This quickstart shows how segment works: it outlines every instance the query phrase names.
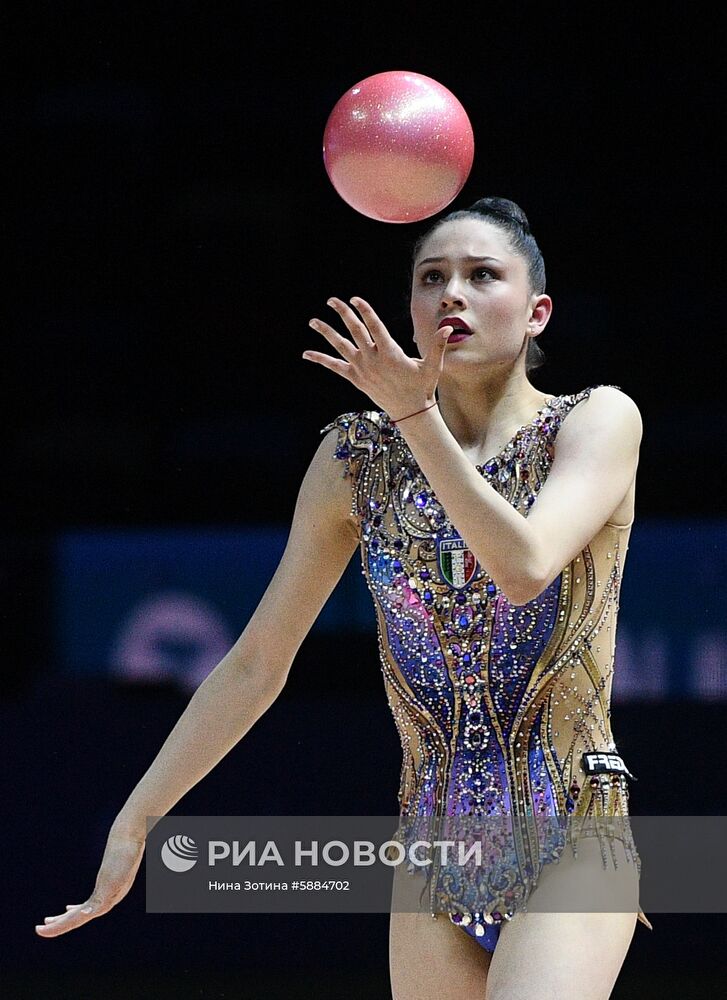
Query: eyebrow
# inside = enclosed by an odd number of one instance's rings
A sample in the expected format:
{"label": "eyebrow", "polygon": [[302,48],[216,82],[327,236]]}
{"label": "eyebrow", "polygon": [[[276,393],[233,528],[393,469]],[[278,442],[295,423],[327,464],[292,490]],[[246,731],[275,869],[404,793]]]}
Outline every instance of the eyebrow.
{"label": "eyebrow", "polygon": [[[497,258],[490,256],[467,255],[460,259],[468,262],[489,261],[497,263],[502,263],[502,261]],[[440,263],[447,259],[443,257],[430,257],[418,262],[417,267],[432,263]]]}

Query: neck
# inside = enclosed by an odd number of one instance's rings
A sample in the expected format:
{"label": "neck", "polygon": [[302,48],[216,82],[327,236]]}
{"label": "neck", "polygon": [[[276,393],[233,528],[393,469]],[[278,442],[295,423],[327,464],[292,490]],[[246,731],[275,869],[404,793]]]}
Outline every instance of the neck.
{"label": "neck", "polygon": [[474,382],[470,371],[466,380],[453,378],[443,372],[437,390],[439,410],[446,425],[462,448],[487,452],[487,445],[502,436],[506,438],[516,429],[530,420],[550,395],[538,390],[530,383],[525,372],[518,367],[505,370],[491,370],[485,372]]}

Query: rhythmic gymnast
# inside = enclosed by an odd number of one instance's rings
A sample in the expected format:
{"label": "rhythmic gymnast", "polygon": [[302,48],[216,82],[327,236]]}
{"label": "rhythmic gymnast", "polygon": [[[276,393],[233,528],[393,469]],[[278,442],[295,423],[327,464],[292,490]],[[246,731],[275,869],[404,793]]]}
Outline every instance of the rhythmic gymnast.
{"label": "rhythmic gymnast", "polygon": [[565,912],[535,905],[546,891],[581,878],[579,863],[607,867],[607,852],[623,877],[637,885],[640,862],[631,836],[604,833],[610,820],[627,820],[630,774],[613,740],[610,706],[619,595],[635,504],[635,482],[642,428],[638,405],[616,386],[600,385],[564,395],[541,392],[529,379],[544,357],[536,342],[552,315],[542,255],[521,207],[504,198],[485,198],[436,220],[413,247],[410,307],[416,358],[403,351],[367,300],[329,298],[334,318],[309,322],[337,354],[307,349],[303,357],[346,379],[371,399],[375,408],[341,414],[327,425],[300,487],[287,545],[275,574],[239,640],[203,682],[113,823],[91,897],[35,928],[42,937],[55,937],[107,912],[127,894],[143,857],[147,816],[163,816],[237,744],[280,694],[296,654],[357,548],[374,605],[385,690],[404,750],[398,800],[402,817],[507,817],[531,830],[534,820],[596,821],[590,833],[575,838],[569,825],[570,854],[547,836],[514,837],[477,884],[448,894],[429,876],[438,904],[430,913],[391,906],[390,968],[393,1000],[458,1000],[465,995],[497,1000],[602,1000],[610,995],[632,940],[637,919],[651,927],[643,912]]}

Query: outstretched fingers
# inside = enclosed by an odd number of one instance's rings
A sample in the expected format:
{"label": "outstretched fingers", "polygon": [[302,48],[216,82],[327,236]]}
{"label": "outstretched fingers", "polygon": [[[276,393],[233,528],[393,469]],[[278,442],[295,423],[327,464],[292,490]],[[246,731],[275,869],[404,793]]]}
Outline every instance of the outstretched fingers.
{"label": "outstretched fingers", "polygon": [[83,903],[67,905],[65,913],[44,918],[44,924],[34,926],[38,936],[50,938],[59,936],[82,925],[95,917],[100,916],[103,911],[100,906],[94,904],[90,899]]}
{"label": "outstretched fingers", "polygon": [[324,337],[339,353],[346,360],[351,363],[357,352],[355,346],[328,324],[316,318],[309,320],[309,326]]}
{"label": "outstretched fingers", "polygon": [[[326,303],[340,316],[349,332],[358,350],[372,349],[376,350],[377,346],[376,341],[368,327],[368,323],[362,320],[350,305],[336,297],[331,297]],[[361,301],[354,298],[350,301],[358,307],[357,303]]]}
{"label": "outstretched fingers", "polygon": [[351,298],[351,303],[358,311],[364,321],[362,325],[367,332],[373,345],[378,348],[390,347],[396,345],[396,343],[389,333],[386,327],[370,304],[365,300],[356,296]]}
{"label": "outstretched fingers", "polygon": [[354,339],[355,345],[328,324],[316,318],[309,320],[309,326],[320,334],[336,349],[343,360],[339,359],[318,351],[306,350],[302,355],[303,359],[318,363],[355,384],[353,376],[353,365],[359,352],[359,347],[363,345],[360,331],[354,332],[355,322],[359,327],[363,326],[358,319],[354,317],[353,311],[338,299],[328,299],[328,304],[338,312],[342,317]]}

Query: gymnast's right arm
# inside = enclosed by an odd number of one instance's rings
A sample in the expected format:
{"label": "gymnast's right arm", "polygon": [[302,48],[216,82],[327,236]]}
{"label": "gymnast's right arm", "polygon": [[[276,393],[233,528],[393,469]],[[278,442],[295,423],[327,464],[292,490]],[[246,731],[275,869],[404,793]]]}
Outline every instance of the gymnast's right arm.
{"label": "gymnast's right arm", "polygon": [[338,433],[333,427],[320,443],[301,483],[286,547],[278,567],[252,617],[232,648],[199,686],[145,774],[137,784],[111,826],[94,890],[85,902],[66,906],[66,911],[35,927],[40,937],[57,937],[109,911],[129,892],[141,862],[145,844],[147,817],[162,817],[228,753],[274,702],[283,688],[296,653],[342,575],[358,544],[356,523],[351,511],[351,482],[342,475],[342,463],[333,457]]}

